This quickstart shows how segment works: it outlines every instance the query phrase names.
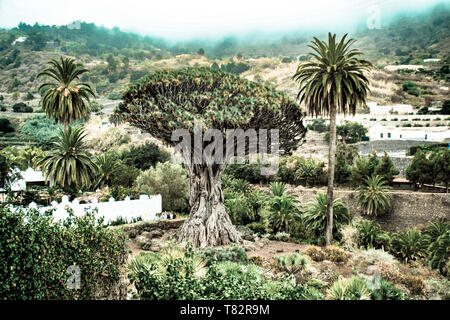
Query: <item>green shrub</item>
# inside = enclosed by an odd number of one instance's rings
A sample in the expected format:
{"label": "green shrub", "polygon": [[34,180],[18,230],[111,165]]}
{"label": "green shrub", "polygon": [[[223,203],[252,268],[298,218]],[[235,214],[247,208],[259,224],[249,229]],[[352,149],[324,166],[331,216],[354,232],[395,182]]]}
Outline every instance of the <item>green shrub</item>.
{"label": "green shrub", "polygon": [[327,299],[334,300],[371,300],[371,295],[370,291],[367,286],[365,279],[358,277],[353,277],[349,279],[340,279],[334,282],[328,291]]}
{"label": "green shrub", "polygon": [[386,186],[382,176],[373,175],[364,179],[364,184],[359,187],[355,190],[357,193],[358,205],[363,209],[363,213],[370,216],[374,216],[381,215],[387,212],[390,208],[390,201],[392,197],[390,193],[390,187]]}
{"label": "green shrub", "polygon": [[427,237],[422,235],[420,231],[415,228],[409,229],[404,232],[399,232],[392,235],[391,246],[391,252],[398,257],[408,262],[410,260],[415,260],[419,258],[424,256],[426,252],[428,242]]}
{"label": "green shrub", "polygon": [[328,131],[329,131],[329,127],[326,123],[325,119],[321,118],[316,118],[318,119],[313,119],[312,123],[306,127],[310,130],[313,130],[318,132],[321,133]]}
{"label": "green shrub", "polygon": [[261,191],[257,190],[251,186],[248,182],[241,179],[236,179],[228,175],[224,175],[222,178],[222,183],[224,198],[224,202],[225,208],[233,223],[239,225],[246,225],[253,222],[257,222],[261,221],[266,204],[266,195]]}
{"label": "green shrub", "polygon": [[450,253],[450,230],[448,230],[439,236],[438,236],[436,240],[431,242],[427,250],[429,262],[431,267],[439,270],[442,274],[446,276],[450,276],[449,269],[448,269]]}
{"label": "green shrub", "polygon": [[259,221],[261,222],[253,222],[246,225],[246,227],[247,227],[252,230],[252,231],[261,235],[263,235],[269,232],[270,230],[269,225],[263,221]]}
{"label": "green shrub", "polygon": [[279,166],[279,170],[277,176],[278,180],[285,183],[298,185],[300,184],[304,185],[317,186],[326,185],[327,180],[327,176],[325,170],[324,171],[325,165],[323,162],[315,160],[311,158],[307,158],[296,156],[290,156],[290,157],[281,159]]}
{"label": "green shrub", "polygon": [[[137,298],[144,299],[196,299],[231,300],[280,299],[298,300],[311,299],[320,299],[324,297],[317,288],[311,285],[294,285],[290,277],[285,276],[276,281],[269,280],[264,277],[262,268],[253,264],[243,264],[230,261],[217,262],[213,261],[206,271],[205,260],[199,255],[194,254],[188,245],[184,251],[176,247],[171,252],[164,248],[161,253],[156,254],[152,253],[142,255],[134,259],[130,265],[130,279],[137,291]],[[207,249],[202,249],[203,253],[212,252]]]}
{"label": "green shrub", "polygon": [[157,163],[155,167],[142,172],[137,178],[135,184],[137,191],[146,194],[161,194],[162,198],[162,206],[165,211],[187,212],[189,196],[188,191],[188,179],[185,170],[179,165],[168,162]]}
{"label": "green shrub", "polygon": [[[325,230],[326,222],[326,214],[327,208],[328,198],[326,193],[318,193],[315,199],[307,204],[306,208],[303,213],[302,218],[314,234],[315,237],[319,237],[323,235]],[[341,199],[337,198],[333,200],[333,236],[338,239],[340,238],[340,233],[339,231],[342,225],[349,223],[351,219],[348,208],[344,205]]]}
{"label": "green shrub", "polygon": [[122,153],[122,159],[126,165],[134,167],[141,170],[146,170],[156,165],[156,163],[170,161],[172,155],[168,151],[160,147],[156,143],[146,141],[145,144],[137,145],[132,145],[130,149]]}
{"label": "green shrub", "polygon": [[50,119],[44,114],[34,115],[34,116],[26,121],[20,130],[21,134],[25,137],[33,140],[37,142],[39,146],[47,150],[52,144],[57,139],[59,130],[62,129],[60,125],[56,124],[54,120]]}
{"label": "green shrub", "polygon": [[[107,228],[100,221],[96,221],[93,213],[88,213],[82,217],[71,216],[65,221],[53,223],[51,213],[41,214],[34,210],[13,212],[2,206],[0,212],[0,298],[10,300],[49,299],[97,299],[102,291],[105,297],[113,296],[120,277],[119,269],[124,262],[126,256],[125,235],[120,231]],[[66,270],[71,266],[76,266],[80,268],[81,274],[80,290],[71,290],[66,285],[69,275]]]}
{"label": "green shrub", "polygon": [[385,152],[379,163],[375,168],[373,173],[376,175],[380,176],[388,183],[386,184],[392,185],[395,176],[399,174],[399,171],[395,166],[393,162],[390,158],[386,152]]}
{"label": "green shrub", "polygon": [[300,211],[298,207],[298,201],[293,197],[289,195],[285,192],[284,184],[280,183],[272,183],[271,186],[272,196],[268,200],[269,219],[271,223],[272,229],[275,231],[280,231],[289,232],[289,225],[294,221],[300,219]]}
{"label": "green shrub", "polygon": [[4,118],[0,118],[0,132],[5,133],[11,133],[15,131],[15,130],[11,123],[8,119]]}
{"label": "green shrub", "polygon": [[29,106],[22,102],[21,102],[14,104],[12,108],[13,112],[20,113],[31,113],[33,112],[33,108]]}
{"label": "green shrub", "polygon": [[369,287],[372,296],[372,300],[408,300],[408,295],[396,287],[391,283],[383,278],[381,278],[378,283],[374,283],[373,289],[370,285]]}
{"label": "green shrub", "polygon": [[295,274],[302,271],[303,270],[309,265],[309,262],[307,258],[297,253],[293,253],[289,255],[284,255],[275,257],[274,260],[276,265],[278,269],[289,274]]}
{"label": "green shrub", "polygon": [[259,183],[268,178],[264,176],[261,176],[261,172],[262,164],[258,162],[259,163],[249,163],[248,159],[246,159],[245,163],[241,164],[237,163],[237,161],[232,163],[228,164],[224,172],[224,174],[231,176],[237,179],[241,179],[247,181],[251,183]]}
{"label": "green shrub", "polygon": [[371,248],[379,249],[381,248],[388,249],[390,240],[389,235],[383,231],[378,223],[368,220],[362,220],[356,224],[357,231],[356,238],[358,246],[366,248],[366,249]]}
{"label": "green shrub", "polygon": [[223,249],[211,248],[201,248],[197,250],[198,256],[205,260],[208,265],[218,262],[228,261],[242,263],[248,263],[248,258],[247,254],[244,249],[237,244],[233,244]]}
{"label": "green shrub", "polygon": [[193,253],[192,248],[187,246],[185,252],[176,246],[168,250],[161,254],[146,254],[136,257],[130,264],[130,272],[129,277],[131,282],[135,287],[137,291],[137,297],[146,300],[189,300],[201,298],[201,278],[205,269],[205,263]]}
{"label": "green shrub", "polygon": [[421,95],[421,91],[420,90],[415,83],[411,81],[406,81],[402,86],[402,90],[412,95],[417,96],[417,97]]}
{"label": "green shrub", "polygon": [[375,170],[379,165],[380,161],[375,152],[374,152],[367,158],[361,156],[356,159],[353,164],[351,171],[351,182],[354,187],[359,187],[364,183],[366,178],[371,176],[374,174]]}

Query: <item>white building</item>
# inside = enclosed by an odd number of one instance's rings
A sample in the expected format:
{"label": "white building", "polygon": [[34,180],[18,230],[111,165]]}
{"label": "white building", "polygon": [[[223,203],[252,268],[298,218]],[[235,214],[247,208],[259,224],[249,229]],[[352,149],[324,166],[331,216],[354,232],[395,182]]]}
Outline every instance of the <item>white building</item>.
{"label": "white building", "polygon": [[417,70],[422,69],[425,67],[422,65],[389,65],[384,67],[384,69],[388,71],[409,70],[417,71],[419,71]]}
{"label": "white building", "polygon": [[26,36],[22,36],[18,38],[12,42],[12,45],[15,45],[17,43],[21,43],[26,41],[27,37]]}
{"label": "white building", "polygon": [[422,60],[425,62],[423,63],[433,63],[438,62],[442,59],[434,58],[430,58]]}
{"label": "white building", "polygon": [[[35,185],[45,185],[54,186],[54,181],[51,176],[46,184],[45,180],[45,176],[42,171],[29,168],[23,172],[18,169],[13,169],[13,174],[19,174],[20,178],[16,180],[11,183],[10,188],[12,192],[17,193],[21,191],[26,191],[28,187]],[[0,188],[0,200],[3,201],[5,200],[7,191],[3,188]]]}
{"label": "white building", "polygon": [[448,127],[404,127],[382,126],[381,124],[377,124],[369,128],[368,134],[370,141],[377,140],[405,140],[428,141],[432,141],[441,142],[446,140],[450,138],[450,131]]}
{"label": "white building", "polygon": [[411,105],[399,104],[391,106],[383,106],[379,105],[378,106],[376,102],[369,102],[367,104],[370,110],[370,114],[373,115],[388,115],[393,113],[400,114],[409,114],[414,112],[414,110],[412,106]]}

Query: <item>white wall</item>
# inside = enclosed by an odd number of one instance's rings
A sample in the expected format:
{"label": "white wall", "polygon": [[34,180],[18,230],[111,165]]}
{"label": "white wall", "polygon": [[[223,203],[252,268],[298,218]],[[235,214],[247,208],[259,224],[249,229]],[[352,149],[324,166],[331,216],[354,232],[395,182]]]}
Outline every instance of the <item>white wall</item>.
{"label": "white wall", "polygon": [[68,201],[68,197],[64,196],[61,203],[53,202],[51,206],[38,208],[35,203],[31,203],[28,207],[36,209],[43,213],[49,210],[54,210],[53,214],[54,220],[62,220],[68,217],[67,209],[71,208],[76,216],[80,216],[97,208],[97,217],[104,217],[105,221],[103,222],[107,223],[121,217],[131,220],[133,218],[141,217],[144,221],[156,219],[158,213],[162,213],[162,199],[161,195],[152,195],[154,196],[141,195],[140,199],[134,200],[127,199],[123,201],[116,201],[112,198],[107,202],[99,202],[94,200],[92,203],[84,204],[80,204],[75,200],[72,202]]}

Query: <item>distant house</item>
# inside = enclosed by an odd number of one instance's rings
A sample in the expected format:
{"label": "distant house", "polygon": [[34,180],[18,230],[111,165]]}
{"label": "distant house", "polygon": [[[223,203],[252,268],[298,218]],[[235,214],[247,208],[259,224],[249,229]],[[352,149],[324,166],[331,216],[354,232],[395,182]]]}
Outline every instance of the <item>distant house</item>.
{"label": "distant house", "polygon": [[[16,194],[22,191],[26,191],[30,187],[38,185],[44,186],[45,185],[54,186],[54,181],[52,177],[49,177],[49,181],[47,183],[45,177],[42,171],[33,169],[29,168],[23,172],[18,169],[13,169],[14,174],[19,174],[20,178],[12,183],[10,187],[11,191]],[[3,188],[0,188],[0,201],[3,202],[6,198],[7,190]]]}
{"label": "distant house", "polygon": [[383,106],[379,105],[378,106],[376,102],[370,102],[367,104],[370,110],[370,114],[373,115],[388,115],[393,113],[400,114],[409,114],[414,112],[413,106],[409,105],[399,104],[391,106]]}
{"label": "distant house", "polygon": [[433,63],[438,62],[442,59],[434,58],[430,58],[422,60],[425,62],[423,63]]}
{"label": "distant house", "polygon": [[22,36],[18,38],[12,42],[12,45],[15,45],[17,43],[21,43],[26,41],[27,37],[26,36]]}
{"label": "distant house", "polygon": [[404,140],[427,141],[431,141],[442,142],[449,138],[450,138],[450,130],[446,127],[402,127],[384,126],[380,124],[377,124],[369,128],[368,136],[371,141],[378,140]]}
{"label": "distant house", "polygon": [[419,71],[417,70],[422,69],[425,67],[422,65],[389,65],[384,67],[385,70],[390,71],[406,70]]}

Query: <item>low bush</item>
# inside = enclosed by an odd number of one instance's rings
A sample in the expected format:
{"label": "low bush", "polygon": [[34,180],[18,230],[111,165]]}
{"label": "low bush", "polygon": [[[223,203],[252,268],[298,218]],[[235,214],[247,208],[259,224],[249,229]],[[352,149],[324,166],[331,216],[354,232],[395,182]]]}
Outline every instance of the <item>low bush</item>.
{"label": "low bush", "polygon": [[327,299],[332,300],[371,300],[371,293],[367,286],[365,279],[358,277],[354,277],[349,279],[340,279],[333,283],[333,284],[328,291]]}
{"label": "low bush", "polygon": [[281,159],[277,176],[277,180],[285,183],[297,185],[319,186],[326,185],[327,181],[327,177],[325,169],[325,164],[322,162],[314,159],[295,156]]}
{"label": "low bush", "polygon": [[428,244],[427,237],[422,235],[420,231],[415,228],[409,229],[403,232],[399,232],[392,235],[391,246],[391,252],[399,258],[407,262],[411,260],[417,260],[417,259],[425,256]]}
{"label": "low bush", "polygon": [[[114,297],[120,277],[120,268],[125,262],[126,254],[125,235],[120,231],[107,228],[103,226],[102,221],[96,221],[94,213],[88,213],[82,217],[70,216],[67,220],[54,223],[50,212],[43,214],[33,210],[25,211],[20,210],[13,212],[2,206],[0,212],[0,298],[10,300],[49,299],[93,299]],[[77,266],[80,271],[80,277],[79,290],[71,290],[68,284],[78,285],[71,276],[70,269],[77,270]]]}
{"label": "low bush", "polygon": [[425,283],[421,277],[407,274],[405,275],[404,275],[402,279],[402,283],[406,286],[412,295],[419,295],[423,294],[425,287]]}
{"label": "low bush", "polygon": [[20,113],[31,113],[33,112],[33,108],[22,102],[20,102],[15,104],[14,104],[12,108],[13,112]]}
{"label": "low bush", "polygon": [[208,265],[210,265],[216,262],[230,261],[234,262],[243,263],[248,263],[248,257],[244,249],[237,244],[233,244],[223,249],[211,248],[201,248],[197,250],[197,255],[206,261]]}
{"label": "low bush", "polygon": [[143,144],[139,145],[132,145],[130,149],[123,152],[121,156],[122,160],[126,165],[134,167],[141,170],[146,170],[150,168],[155,166],[159,162],[165,162],[170,161],[171,157],[171,153],[154,143],[148,141]]}
{"label": "low bush", "polygon": [[297,253],[293,253],[289,255],[286,255],[278,256],[274,258],[275,264],[278,270],[288,273],[293,275],[306,269],[306,268],[309,264],[309,262],[307,258]]}
{"label": "low bush", "polygon": [[359,247],[363,247],[367,249],[369,248],[384,249],[389,249],[390,238],[388,233],[384,232],[381,228],[379,224],[370,220],[362,220],[356,224],[357,231],[356,240],[357,238],[357,243]]}
{"label": "low bush", "polygon": [[189,196],[188,191],[188,179],[185,170],[179,165],[169,162],[157,163],[155,167],[142,172],[137,178],[135,184],[137,191],[146,194],[160,194],[162,197],[162,207],[164,211],[187,212]]}
{"label": "low bush", "polygon": [[327,259],[333,262],[340,263],[345,263],[349,260],[350,256],[345,250],[336,246],[326,246],[324,250],[327,256]]}
{"label": "low bush", "polygon": [[136,298],[145,299],[175,299],[179,300],[190,299],[236,300],[277,299],[300,300],[323,299],[322,295],[318,289],[309,285],[294,285],[290,277],[282,277],[276,281],[267,280],[263,274],[263,269],[254,264],[242,264],[230,261],[214,262],[206,269],[204,260],[196,255],[188,245],[185,250],[181,251],[176,248],[172,248],[176,254],[168,252],[166,248],[159,254],[148,254],[135,258],[130,265],[130,282],[135,285],[137,291]]}
{"label": "low bush", "polygon": [[304,253],[310,257],[313,261],[320,262],[326,259],[327,257],[326,253],[319,247],[312,246],[307,249],[306,249]]}
{"label": "low bush", "polygon": [[408,300],[408,295],[396,287],[391,283],[385,279],[381,278],[378,283],[374,283],[374,286],[369,288],[371,292],[372,300]]}

